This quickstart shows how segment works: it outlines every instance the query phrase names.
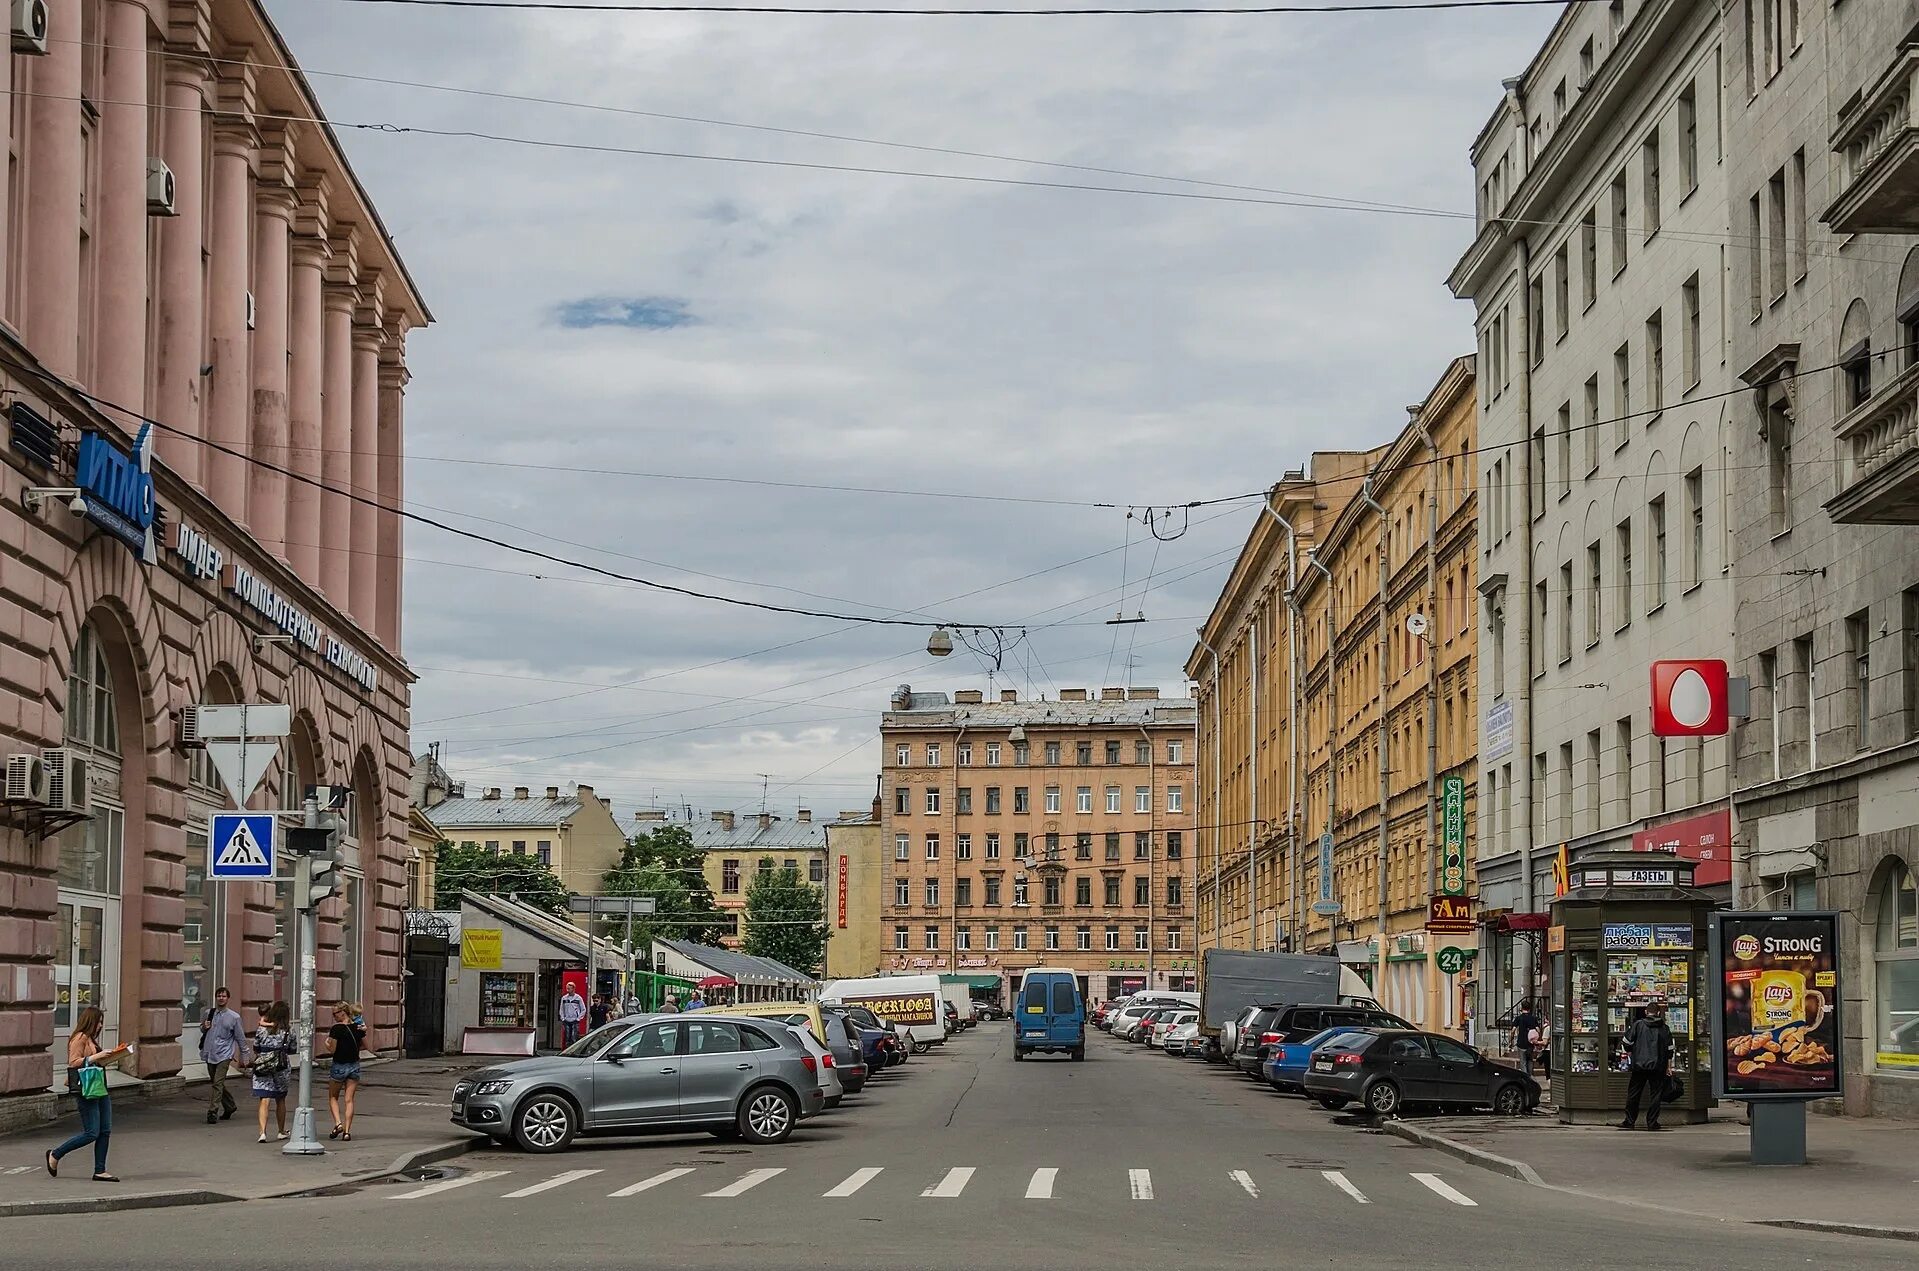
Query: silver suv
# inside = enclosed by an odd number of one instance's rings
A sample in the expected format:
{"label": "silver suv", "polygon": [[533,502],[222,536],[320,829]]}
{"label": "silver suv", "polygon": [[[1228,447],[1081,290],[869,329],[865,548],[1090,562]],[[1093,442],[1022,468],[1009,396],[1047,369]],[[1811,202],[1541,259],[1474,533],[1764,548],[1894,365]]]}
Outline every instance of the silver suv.
{"label": "silver suv", "polygon": [[516,1061],[475,1072],[453,1086],[451,1120],[457,1125],[539,1153],[563,1151],[577,1135],[629,1135],[695,1129],[763,1144],[784,1141],[799,1121],[824,1109],[817,1062],[791,1030],[773,1021],[702,1013],[628,1017],[596,1029],[559,1054]]}

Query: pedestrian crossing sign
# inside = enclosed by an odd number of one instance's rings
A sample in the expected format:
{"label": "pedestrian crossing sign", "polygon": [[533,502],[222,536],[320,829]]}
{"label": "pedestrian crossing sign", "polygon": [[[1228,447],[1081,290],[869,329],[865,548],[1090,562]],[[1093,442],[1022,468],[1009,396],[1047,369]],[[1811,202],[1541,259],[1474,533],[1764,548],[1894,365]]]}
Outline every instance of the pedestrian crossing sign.
{"label": "pedestrian crossing sign", "polygon": [[209,856],[206,875],[209,880],[261,880],[273,878],[276,834],[276,817],[270,813],[235,813],[214,814],[211,818],[208,839]]}

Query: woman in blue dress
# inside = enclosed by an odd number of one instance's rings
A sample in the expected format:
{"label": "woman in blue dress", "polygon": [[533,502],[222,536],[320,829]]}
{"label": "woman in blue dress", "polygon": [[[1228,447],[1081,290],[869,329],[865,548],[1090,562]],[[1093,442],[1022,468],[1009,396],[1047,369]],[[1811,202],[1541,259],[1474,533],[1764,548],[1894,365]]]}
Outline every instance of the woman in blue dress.
{"label": "woman in blue dress", "polygon": [[251,1074],[252,1093],[259,1099],[258,1119],[260,1144],[268,1142],[267,1127],[269,1104],[276,1110],[278,1139],[288,1139],[286,1104],[297,1041],[289,1026],[289,1008],[285,1002],[275,1002],[265,1010],[253,1041],[254,1057]]}

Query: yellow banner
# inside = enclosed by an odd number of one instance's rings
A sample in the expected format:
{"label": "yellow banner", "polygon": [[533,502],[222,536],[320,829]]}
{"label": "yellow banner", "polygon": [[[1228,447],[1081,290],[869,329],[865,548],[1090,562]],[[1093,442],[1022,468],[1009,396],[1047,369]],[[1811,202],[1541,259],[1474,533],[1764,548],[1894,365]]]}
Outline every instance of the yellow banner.
{"label": "yellow banner", "polygon": [[1879,1067],[1919,1069],[1919,1053],[1885,1052],[1880,1050],[1876,1055],[1876,1061]]}
{"label": "yellow banner", "polygon": [[469,928],[463,928],[461,939],[461,965],[466,968],[489,970],[501,969],[503,933],[501,929]]}

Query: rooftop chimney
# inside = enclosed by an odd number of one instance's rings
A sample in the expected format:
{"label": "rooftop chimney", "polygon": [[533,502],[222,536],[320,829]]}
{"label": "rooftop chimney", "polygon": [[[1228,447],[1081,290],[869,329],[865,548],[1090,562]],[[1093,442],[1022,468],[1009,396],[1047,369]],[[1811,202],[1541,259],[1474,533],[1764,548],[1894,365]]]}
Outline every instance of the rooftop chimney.
{"label": "rooftop chimney", "polygon": [[1059,695],[1059,700],[1063,702],[1083,702],[1088,700],[1088,690],[1082,689],[1061,689]]}
{"label": "rooftop chimney", "polygon": [[576,788],[579,797],[583,800],[595,797],[594,787],[583,783],[577,783]]}
{"label": "rooftop chimney", "polygon": [[1129,689],[1128,695],[1131,700],[1158,700],[1161,691],[1156,687],[1151,688],[1137,688]]}
{"label": "rooftop chimney", "polygon": [[556,801],[560,798],[560,788],[556,785],[550,785],[546,787],[546,799]]}
{"label": "rooftop chimney", "polygon": [[721,824],[723,828],[729,831],[733,830],[735,826],[735,814],[731,811],[716,811],[711,814],[711,820]]}
{"label": "rooftop chimney", "polygon": [[636,822],[655,823],[664,823],[667,819],[667,815],[664,809],[639,809],[635,815]]}
{"label": "rooftop chimney", "polygon": [[756,815],[760,831],[765,831],[769,829],[775,819],[774,815],[768,812],[761,812]]}
{"label": "rooftop chimney", "polygon": [[1121,687],[1104,687],[1101,691],[1101,701],[1113,701],[1126,700],[1126,690]]}
{"label": "rooftop chimney", "polygon": [[527,800],[530,795],[529,788],[525,787],[514,787],[514,798],[517,800]]}
{"label": "rooftop chimney", "polygon": [[983,693],[979,690],[959,690],[954,693],[954,702],[958,705],[972,705],[983,704]]}
{"label": "rooftop chimney", "polygon": [[804,808],[797,809],[796,818],[798,823],[803,824],[810,824],[812,820],[812,813],[810,809]]}
{"label": "rooftop chimney", "polygon": [[501,796],[501,790],[497,787],[489,787],[484,790],[483,799],[488,800],[498,800]]}
{"label": "rooftop chimney", "polygon": [[1000,701],[1003,703],[1015,703],[1018,699],[1018,694],[1016,689],[1002,689],[1000,692]]}

